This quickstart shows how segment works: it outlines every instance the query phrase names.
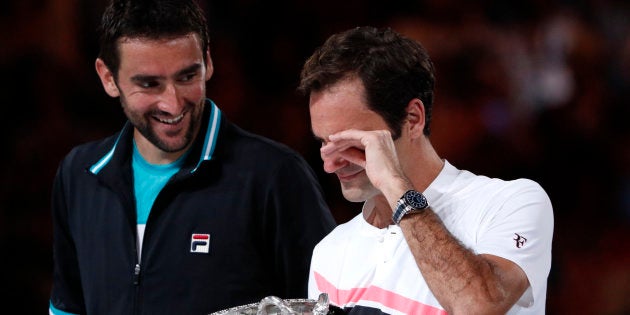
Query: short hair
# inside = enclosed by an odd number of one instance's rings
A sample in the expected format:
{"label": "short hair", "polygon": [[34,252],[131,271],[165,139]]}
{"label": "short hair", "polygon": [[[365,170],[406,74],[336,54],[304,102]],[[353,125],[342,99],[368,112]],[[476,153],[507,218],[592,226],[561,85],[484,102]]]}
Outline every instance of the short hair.
{"label": "short hair", "polygon": [[99,29],[100,41],[100,49],[99,56],[114,75],[115,80],[120,64],[120,58],[118,46],[120,38],[145,38],[152,39],[173,38],[191,33],[197,34],[202,42],[201,48],[204,53],[204,62],[208,62],[205,54],[209,46],[209,38],[207,24],[204,12],[194,0],[112,0],[108,7],[104,11]]}
{"label": "short hair", "polygon": [[297,90],[307,95],[313,92],[319,92],[347,78],[358,77],[364,85],[366,93],[366,101],[369,108],[383,117],[391,130],[394,140],[399,137],[406,114],[406,105],[414,98],[420,99],[425,107],[426,122],[423,133],[428,136],[434,93],[435,76],[433,63],[424,47],[418,42],[405,37],[388,28],[378,28],[366,26],[351,29],[331,36],[313,54],[305,63],[301,73],[301,81]]}

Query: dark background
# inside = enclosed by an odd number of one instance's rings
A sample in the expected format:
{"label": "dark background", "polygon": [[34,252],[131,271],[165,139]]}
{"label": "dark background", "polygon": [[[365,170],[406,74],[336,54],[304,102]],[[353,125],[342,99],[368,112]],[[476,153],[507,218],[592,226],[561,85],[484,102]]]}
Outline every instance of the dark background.
{"label": "dark background", "polygon": [[[458,167],[481,174],[508,179],[526,177],[537,181],[547,190],[554,206],[555,224],[553,260],[548,289],[547,314],[630,314],[630,180],[629,95],[630,81],[630,4],[626,1],[456,1],[452,0],[394,1],[264,1],[260,0],[204,1],[209,21],[215,74],[208,85],[208,94],[223,110],[228,118],[249,130],[283,142],[304,155],[318,174],[335,217],[340,224],[358,213],[360,206],[342,200],[336,177],[322,173],[317,144],[310,134],[306,99],[295,92],[302,63],[330,34],[359,25],[389,26],[424,43],[437,67],[437,87],[432,140],[440,155]],[[22,314],[45,314],[51,282],[51,229],[49,205],[51,182],[60,159],[75,145],[112,134],[122,126],[124,118],[118,102],[104,94],[93,67],[97,51],[95,32],[105,0],[7,0],[0,2],[0,99],[2,103],[0,208],[1,296],[3,309],[13,306]]]}

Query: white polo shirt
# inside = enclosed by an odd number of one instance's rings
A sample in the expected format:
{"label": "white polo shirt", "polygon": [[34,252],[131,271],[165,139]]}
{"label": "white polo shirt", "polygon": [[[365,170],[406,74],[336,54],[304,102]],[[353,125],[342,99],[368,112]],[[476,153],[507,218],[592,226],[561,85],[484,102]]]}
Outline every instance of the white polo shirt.
{"label": "white polo shirt", "polygon": [[[550,270],[553,227],[552,205],[545,191],[535,182],[525,179],[507,181],[476,175],[470,172],[457,169],[445,160],[445,166],[438,176],[424,192],[431,208],[441,219],[448,230],[467,248],[478,254],[490,254],[508,259],[521,267],[529,279],[530,286],[507,314],[544,314],[545,309],[547,278]],[[341,307],[353,307],[351,313],[370,314],[446,314],[429,289],[417,266],[400,228],[394,225],[381,229],[368,224],[364,217],[373,209],[373,205],[366,203],[363,208],[363,213],[336,228],[315,247],[311,265],[309,284],[309,298],[316,298],[322,292],[328,293],[331,303]]]}

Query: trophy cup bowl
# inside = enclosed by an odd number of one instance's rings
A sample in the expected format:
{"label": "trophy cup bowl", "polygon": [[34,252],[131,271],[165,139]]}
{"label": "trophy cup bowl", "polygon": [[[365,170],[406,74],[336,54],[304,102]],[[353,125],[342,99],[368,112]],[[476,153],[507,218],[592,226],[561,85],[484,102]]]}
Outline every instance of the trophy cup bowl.
{"label": "trophy cup bowl", "polygon": [[314,315],[327,315],[329,312],[329,306],[328,295],[322,292],[319,296],[317,301],[310,299],[290,299],[284,300],[274,296],[270,296],[263,298],[260,302],[231,308],[223,310],[210,314],[211,315],[247,315],[251,314],[262,315],[291,315],[295,314]]}

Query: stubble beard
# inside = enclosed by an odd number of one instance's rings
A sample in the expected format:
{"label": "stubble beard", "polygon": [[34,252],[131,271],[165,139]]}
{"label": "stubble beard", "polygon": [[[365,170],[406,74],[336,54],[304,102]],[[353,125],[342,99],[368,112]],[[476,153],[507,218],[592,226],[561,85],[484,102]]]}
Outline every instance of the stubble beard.
{"label": "stubble beard", "polygon": [[188,103],[186,107],[189,109],[186,115],[191,115],[189,123],[181,140],[174,143],[170,143],[161,138],[155,131],[151,123],[153,112],[149,112],[144,114],[140,114],[129,110],[129,109],[122,96],[120,99],[122,107],[127,117],[136,130],[152,144],[160,150],[165,152],[172,153],[178,152],[188,147],[188,146],[194,138],[200,124],[203,108],[203,104],[193,104],[192,102]]}
{"label": "stubble beard", "polygon": [[363,202],[381,193],[380,191],[374,187],[366,176],[347,183],[341,182],[341,187],[342,193],[345,199],[351,202]]}

